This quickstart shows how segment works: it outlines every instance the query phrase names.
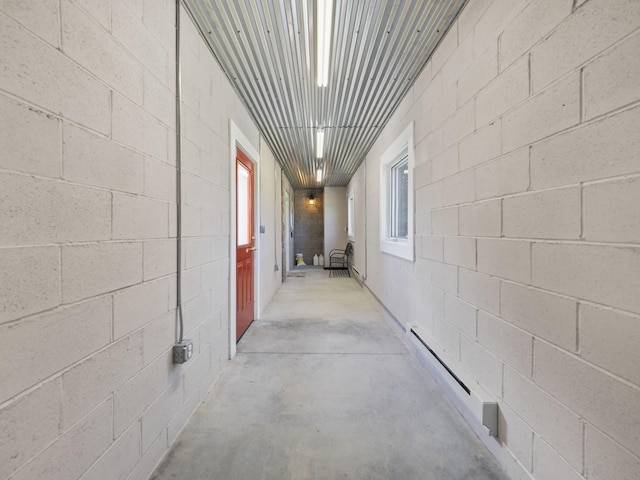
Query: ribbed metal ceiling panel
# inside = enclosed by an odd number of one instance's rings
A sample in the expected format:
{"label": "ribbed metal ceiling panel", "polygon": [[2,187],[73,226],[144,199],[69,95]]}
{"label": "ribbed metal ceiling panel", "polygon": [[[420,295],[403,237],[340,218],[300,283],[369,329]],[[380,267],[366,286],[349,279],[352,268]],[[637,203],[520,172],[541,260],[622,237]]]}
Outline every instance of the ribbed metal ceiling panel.
{"label": "ribbed metal ceiling panel", "polygon": [[[328,87],[318,87],[316,80],[316,2],[312,0],[182,0],[216,59],[249,110],[294,188],[318,188],[322,186],[343,186],[348,183],[384,126],[413,83],[466,0],[335,0]],[[316,129],[325,129],[324,157],[316,159]],[[323,180],[316,182],[316,168],[323,168]]]}

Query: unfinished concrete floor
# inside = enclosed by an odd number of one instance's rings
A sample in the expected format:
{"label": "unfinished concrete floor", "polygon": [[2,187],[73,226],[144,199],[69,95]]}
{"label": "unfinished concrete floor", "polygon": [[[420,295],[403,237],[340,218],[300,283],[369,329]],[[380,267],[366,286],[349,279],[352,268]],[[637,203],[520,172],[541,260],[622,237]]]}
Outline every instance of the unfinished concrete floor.
{"label": "unfinished concrete floor", "polygon": [[328,278],[328,271],[308,269],[305,278],[288,278],[260,319],[253,324],[238,345],[238,355],[224,369],[219,379],[180,435],[175,445],[153,475],[153,479],[283,480],[288,479],[403,479],[462,480],[506,479],[499,466],[409,352],[353,278]]}

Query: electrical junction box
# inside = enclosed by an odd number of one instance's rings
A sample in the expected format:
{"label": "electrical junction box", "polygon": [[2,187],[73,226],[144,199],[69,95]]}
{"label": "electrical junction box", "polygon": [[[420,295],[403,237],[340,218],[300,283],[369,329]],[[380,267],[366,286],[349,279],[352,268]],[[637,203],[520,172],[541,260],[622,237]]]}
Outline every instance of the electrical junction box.
{"label": "electrical junction box", "polygon": [[190,339],[185,339],[178,343],[173,346],[173,364],[181,364],[187,362],[193,355],[193,343]]}

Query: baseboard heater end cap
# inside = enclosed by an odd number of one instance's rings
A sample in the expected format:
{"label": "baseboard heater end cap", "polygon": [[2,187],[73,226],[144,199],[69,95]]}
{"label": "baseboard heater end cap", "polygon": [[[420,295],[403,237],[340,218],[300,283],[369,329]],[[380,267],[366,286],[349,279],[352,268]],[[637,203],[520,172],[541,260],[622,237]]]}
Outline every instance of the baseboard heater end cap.
{"label": "baseboard heater end cap", "polygon": [[439,377],[435,380],[440,384],[444,382],[448,388],[446,390],[456,395],[456,399],[452,402],[464,417],[471,416],[471,420],[478,422],[487,430],[489,435],[494,437],[498,437],[498,404],[473,378],[460,363],[447,357],[447,355],[429,335],[414,326],[408,326],[407,331],[415,348],[419,351],[422,357],[430,366],[429,371]]}

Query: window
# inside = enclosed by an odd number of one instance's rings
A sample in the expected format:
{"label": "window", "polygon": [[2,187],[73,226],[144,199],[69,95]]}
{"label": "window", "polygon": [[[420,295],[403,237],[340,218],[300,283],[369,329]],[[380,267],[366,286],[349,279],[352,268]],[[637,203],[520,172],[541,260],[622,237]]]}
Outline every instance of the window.
{"label": "window", "polygon": [[413,232],[413,173],[414,161],[413,138],[413,123],[411,123],[384,153],[381,158],[381,251],[409,260],[413,261],[414,257],[413,247],[414,243]]}
{"label": "window", "polygon": [[354,241],[355,239],[355,195],[353,191],[349,191],[347,197],[347,233],[350,241]]}

